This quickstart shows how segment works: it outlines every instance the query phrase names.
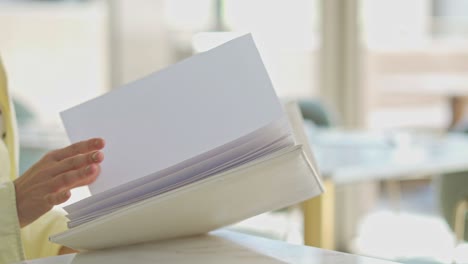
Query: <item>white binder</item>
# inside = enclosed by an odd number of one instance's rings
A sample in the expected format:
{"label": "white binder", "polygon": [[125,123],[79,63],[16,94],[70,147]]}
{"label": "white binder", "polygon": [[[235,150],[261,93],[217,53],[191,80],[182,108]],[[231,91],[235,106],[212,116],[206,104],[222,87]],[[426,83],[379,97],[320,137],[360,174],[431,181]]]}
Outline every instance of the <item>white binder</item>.
{"label": "white binder", "polygon": [[[196,56],[64,112],[62,116],[72,142],[95,136],[102,136],[108,140],[102,174],[91,190],[93,196],[65,208],[69,214],[71,228],[67,231],[50,237],[50,241],[80,250],[93,250],[200,234],[240,221],[258,214],[292,205],[320,194],[323,190],[316,170],[310,162],[313,158],[302,131],[300,114],[295,104],[286,104],[287,116],[279,102],[251,37],[246,35],[205,53]],[[183,115],[190,117],[192,131],[180,130]],[[175,108],[172,101],[189,94],[181,108]],[[126,153],[146,153],[136,158]],[[129,109],[115,108],[121,105],[130,105]]]}
{"label": "white binder", "polygon": [[282,208],[302,201],[322,193],[322,187],[301,146],[295,146],[270,155],[264,158],[209,178],[129,206],[105,216],[73,228],[63,233],[52,236],[50,241],[72,248],[82,250],[92,250],[179,237],[200,234],[228,225],[264,212]]}

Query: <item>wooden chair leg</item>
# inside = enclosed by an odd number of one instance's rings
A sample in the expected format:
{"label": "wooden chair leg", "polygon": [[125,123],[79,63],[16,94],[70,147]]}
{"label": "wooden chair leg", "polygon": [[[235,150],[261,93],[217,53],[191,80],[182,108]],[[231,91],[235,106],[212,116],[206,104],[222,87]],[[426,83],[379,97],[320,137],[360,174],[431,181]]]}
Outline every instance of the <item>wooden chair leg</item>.
{"label": "wooden chair leg", "polygon": [[335,188],[334,183],[330,180],[325,180],[323,183],[326,191],[321,195],[306,201],[302,204],[304,220],[304,239],[305,245],[327,249],[335,250],[334,237],[334,224],[335,220],[334,218]]}
{"label": "wooden chair leg", "polygon": [[455,209],[454,228],[455,234],[458,242],[459,241],[463,241],[465,236],[465,231],[466,215],[468,211],[468,198],[464,200],[463,200],[458,203],[457,204]]}

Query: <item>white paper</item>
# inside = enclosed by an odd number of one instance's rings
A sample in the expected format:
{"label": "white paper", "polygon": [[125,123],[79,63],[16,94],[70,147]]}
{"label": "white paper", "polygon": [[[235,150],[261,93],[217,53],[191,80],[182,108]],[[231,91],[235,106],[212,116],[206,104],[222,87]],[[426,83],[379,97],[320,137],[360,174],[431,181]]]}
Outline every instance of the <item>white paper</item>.
{"label": "white paper", "polygon": [[131,83],[102,96],[60,113],[71,142],[75,142],[94,137],[102,137],[106,140],[105,159],[102,165],[102,171],[96,182],[90,186],[91,193],[96,194],[165,169],[222,146],[281,118],[283,113],[268,76],[251,36],[246,35],[207,52],[199,54],[145,78]]}
{"label": "white paper", "polygon": [[206,159],[195,159],[194,162],[183,162],[172,168],[167,169],[114,188],[110,190],[94,195],[64,208],[69,213],[67,217],[73,222],[82,217],[86,217],[90,214],[95,214],[110,207],[117,208],[127,205],[135,201],[139,201],[148,196],[154,196],[170,190],[177,186],[181,186],[243,164],[294,144],[293,138],[290,132],[286,118],[282,118],[246,136],[225,145],[225,151],[213,153],[211,156],[205,155]]}

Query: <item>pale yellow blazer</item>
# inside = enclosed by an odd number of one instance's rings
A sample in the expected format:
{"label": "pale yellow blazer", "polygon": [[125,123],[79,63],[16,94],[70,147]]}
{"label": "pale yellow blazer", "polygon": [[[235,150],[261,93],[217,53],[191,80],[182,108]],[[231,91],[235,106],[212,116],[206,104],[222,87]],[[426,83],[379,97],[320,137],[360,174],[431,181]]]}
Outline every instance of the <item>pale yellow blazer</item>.
{"label": "pale yellow blazer", "polygon": [[15,189],[12,181],[17,178],[18,150],[18,143],[16,135],[16,122],[14,110],[7,87],[7,82],[6,75],[0,59],[0,106],[6,131],[5,145],[0,139],[0,263],[8,263],[23,260],[57,255],[60,249],[59,245],[48,242],[49,235],[57,233],[66,230],[66,220],[63,215],[55,211],[51,211],[26,227],[21,229],[17,217]]}

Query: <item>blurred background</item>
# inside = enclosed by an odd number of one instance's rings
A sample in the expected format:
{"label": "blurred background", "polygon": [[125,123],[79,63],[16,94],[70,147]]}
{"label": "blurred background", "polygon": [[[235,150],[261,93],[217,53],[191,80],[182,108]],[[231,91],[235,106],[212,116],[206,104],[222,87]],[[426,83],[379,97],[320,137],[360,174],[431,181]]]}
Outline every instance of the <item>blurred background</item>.
{"label": "blurred background", "polygon": [[[464,118],[464,106],[468,93],[468,0],[224,0],[82,0],[0,0],[0,53],[6,69],[19,120],[21,148],[21,172],[26,169],[48,150],[64,146],[68,141],[60,121],[59,112],[202,51],[249,32],[253,35],[278,95],[282,98],[298,100],[305,119],[305,127],[328,191],[318,202],[322,204],[321,210],[311,211],[312,218],[320,216],[319,233],[310,232],[309,226],[317,223],[304,216],[304,207],[297,206],[259,216],[231,227],[238,230],[296,243],[305,244],[410,263],[468,263],[467,233],[465,229],[468,201],[468,140],[464,133],[468,126]],[[86,188],[74,192],[71,203],[88,195]]]}

